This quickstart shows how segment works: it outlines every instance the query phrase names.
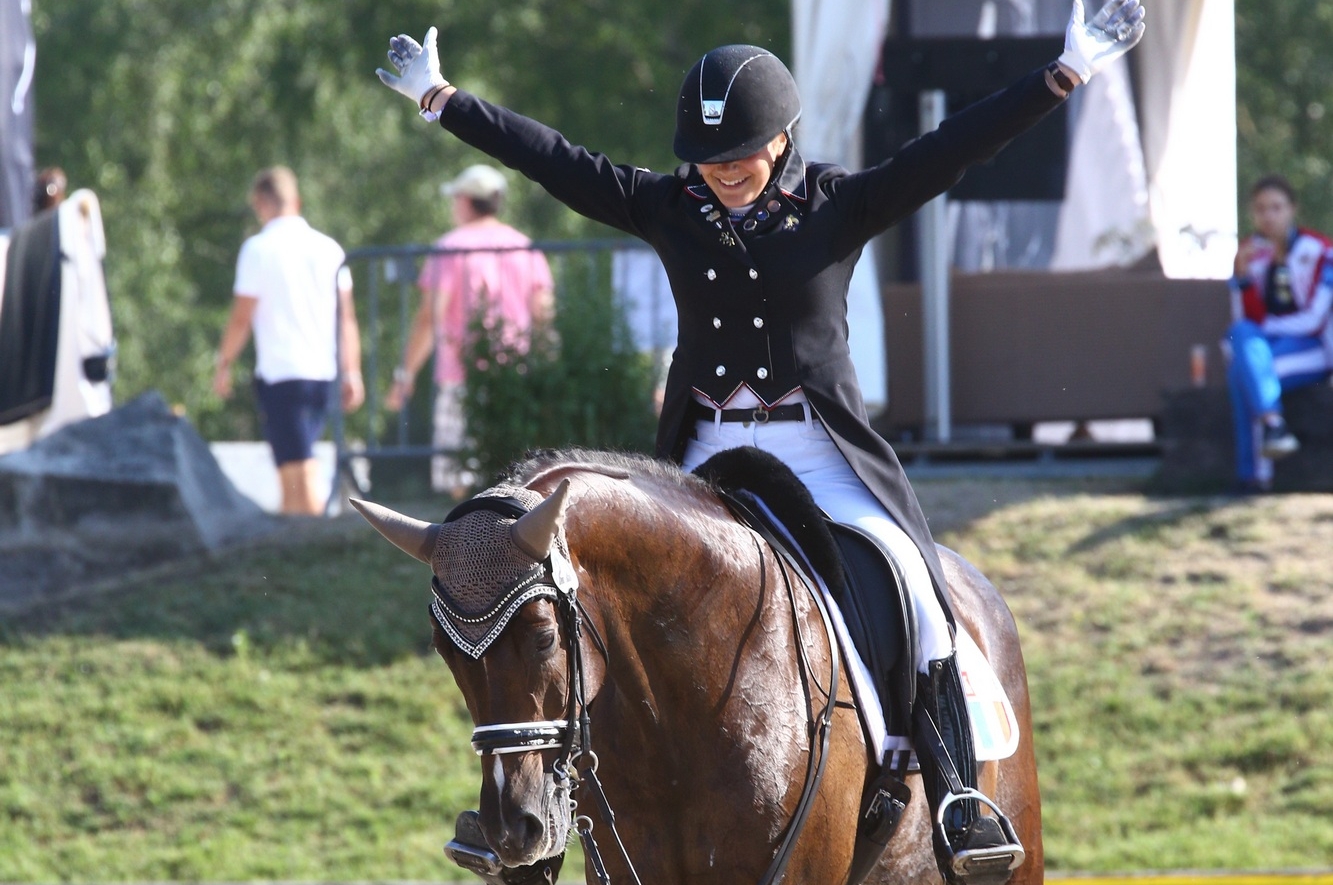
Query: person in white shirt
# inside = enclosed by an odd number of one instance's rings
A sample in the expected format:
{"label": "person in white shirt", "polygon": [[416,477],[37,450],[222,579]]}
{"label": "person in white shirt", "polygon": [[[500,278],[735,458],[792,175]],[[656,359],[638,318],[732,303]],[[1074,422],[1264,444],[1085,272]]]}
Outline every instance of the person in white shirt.
{"label": "person in white shirt", "polygon": [[221,339],[212,386],[216,394],[228,399],[232,392],[231,366],[254,331],[256,355],[255,384],[262,427],[272,449],[281,485],[281,511],[286,514],[320,514],[327,500],[318,486],[313,444],[323,432],[330,396],[341,375],[342,409],[353,412],[364,401],[359,334],[353,305],[350,273],[344,265],[345,253],[336,241],[311,227],[301,215],[297,176],[287,167],[275,166],[257,173],[250,191],[250,206],[263,229],[243,243],[238,259],[232,309]]}

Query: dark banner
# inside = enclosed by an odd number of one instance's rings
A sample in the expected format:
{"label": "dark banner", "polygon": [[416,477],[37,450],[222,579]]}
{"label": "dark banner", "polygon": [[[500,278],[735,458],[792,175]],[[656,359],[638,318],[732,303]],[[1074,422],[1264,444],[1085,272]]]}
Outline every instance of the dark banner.
{"label": "dark banner", "polygon": [[34,178],[33,145],[33,76],[35,65],[35,47],[29,22],[31,0],[0,0],[0,229],[11,228],[28,219],[32,213],[32,198]]}

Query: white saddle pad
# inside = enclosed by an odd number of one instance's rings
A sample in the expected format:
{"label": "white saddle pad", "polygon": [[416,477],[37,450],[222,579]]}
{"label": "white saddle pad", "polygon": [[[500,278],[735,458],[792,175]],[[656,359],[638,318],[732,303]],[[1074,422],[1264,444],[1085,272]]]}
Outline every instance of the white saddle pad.
{"label": "white saddle pad", "polygon": [[[1017,720],[1007,695],[989,663],[967,632],[960,625],[955,641],[959,667],[975,745],[977,762],[992,761],[1009,757],[1016,751],[1020,734]],[[883,759],[891,752],[913,749],[908,736],[888,735],[881,703],[867,668],[853,644],[840,611],[821,581],[820,587],[830,611],[853,689],[870,745],[880,745]],[[914,757],[909,768],[918,767]]]}
{"label": "white saddle pad", "polygon": [[[1019,741],[1019,727],[1009,699],[989,663],[966,631],[959,625],[955,644],[978,762],[1005,759],[1015,752]],[[882,747],[881,759],[886,758],[889,752],[912,749],[910,737],[887,734],[882,705],[866,666],[855,648],[839,608],[821,577],[816,577],[818,588],[829,611],[843,656],[869,746]],[[765,503],[756,497],[757,504],[767,512],[772,524],[781,526]],[[789,534],[782,528],[792,546],[797,547]],[[914,756],[908,767],[917,768]]]}

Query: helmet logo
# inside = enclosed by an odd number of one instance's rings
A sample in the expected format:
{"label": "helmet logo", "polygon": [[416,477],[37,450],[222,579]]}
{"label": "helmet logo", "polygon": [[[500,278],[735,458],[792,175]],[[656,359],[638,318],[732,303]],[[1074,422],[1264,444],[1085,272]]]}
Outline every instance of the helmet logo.
{"label": "helmet logo", "polygon": [[707,125],[720,125],[725,107],[725,99],[720,101],[716,100],[702,100],[702,106],[703,122]]}

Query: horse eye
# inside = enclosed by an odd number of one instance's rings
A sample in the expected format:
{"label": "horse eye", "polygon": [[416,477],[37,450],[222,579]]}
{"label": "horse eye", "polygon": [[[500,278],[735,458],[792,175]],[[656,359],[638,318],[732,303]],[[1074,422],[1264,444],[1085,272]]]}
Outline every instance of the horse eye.
{"label": "horse eye", "polygon": [[543,652],[549,651],[555,647],[557,640],[557,632],[553,629],[545,629],[537,632],[534,636],[533,642],[536,650]]}

